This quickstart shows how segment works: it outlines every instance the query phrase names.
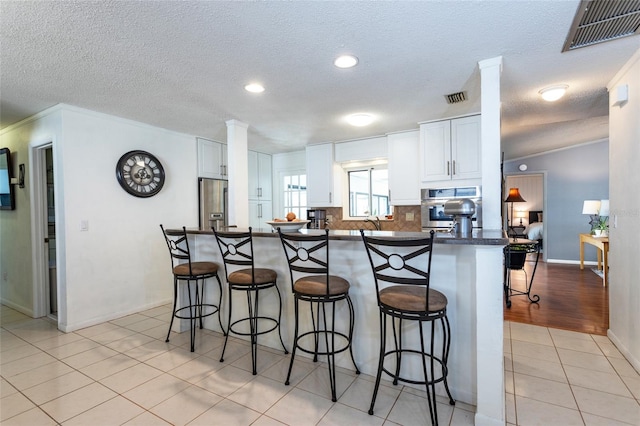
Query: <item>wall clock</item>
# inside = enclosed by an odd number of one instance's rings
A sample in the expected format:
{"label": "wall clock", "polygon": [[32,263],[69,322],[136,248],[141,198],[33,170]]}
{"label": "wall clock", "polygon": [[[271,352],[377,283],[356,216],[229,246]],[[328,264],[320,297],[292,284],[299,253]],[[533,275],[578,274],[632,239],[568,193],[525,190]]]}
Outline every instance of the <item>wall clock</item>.
{"label": "wall clock", "polygon": [[137,197],[150,197],[155,195],[162,189],[165,179],[165,173],[162,165],[156,157],[145,151],[139,150],[135,150],[125,153],[118,161],[116,167],[116,176],[118,181],[124,190],[130,194]]}

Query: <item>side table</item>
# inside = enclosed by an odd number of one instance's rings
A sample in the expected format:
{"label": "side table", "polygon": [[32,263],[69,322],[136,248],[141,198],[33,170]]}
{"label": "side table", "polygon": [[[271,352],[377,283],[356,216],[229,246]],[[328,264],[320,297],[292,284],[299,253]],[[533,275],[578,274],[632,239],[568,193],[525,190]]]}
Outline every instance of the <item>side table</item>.
{"label": "side table", "polygon": [[580,248],[580,270],[584,269],[584,243],[595,246],[597,249],[597,262],[598,270],[603,270],[603,286],[608,285],[608,260],[609,242],[608,237],[594,237],[593,235],[584,233],[585,234],[579,234]]}

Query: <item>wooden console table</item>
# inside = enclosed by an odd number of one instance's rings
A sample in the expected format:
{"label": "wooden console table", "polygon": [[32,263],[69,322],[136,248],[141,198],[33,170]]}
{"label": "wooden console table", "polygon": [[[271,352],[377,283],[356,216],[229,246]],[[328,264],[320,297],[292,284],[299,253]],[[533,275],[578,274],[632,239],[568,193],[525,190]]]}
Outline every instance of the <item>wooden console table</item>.
{"label": "wooden console table", "polygon": [[579,234],[580,246],[580,269],[584,269],[584,244],[586,243],[594,246],[598,249],[597,254],[597,262],[598,270],[602,270],[604,278],[603,281],[603,286],[608,285],[608,260],[609,242],[608,237],[595,237],[590,234]]}

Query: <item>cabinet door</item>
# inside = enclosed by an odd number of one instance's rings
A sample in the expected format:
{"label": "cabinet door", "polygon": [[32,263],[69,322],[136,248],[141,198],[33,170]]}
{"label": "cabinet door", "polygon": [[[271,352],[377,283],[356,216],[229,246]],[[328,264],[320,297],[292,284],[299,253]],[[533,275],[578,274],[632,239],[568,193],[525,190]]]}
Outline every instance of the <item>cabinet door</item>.
{"label": "cabinet door", "polygon": [[219,179],[226,179],[225,168],[226,170],[226,159],[223,165],[223,144],[217,142],[199,138],[197,138],[198,156],[198,176],[201,177]]}
{"label": "cabinet door", "polygon": [[481,137],[480,126],[480,116],[472,116],[451,120],[451,140],[452,162],[452,179],[464,179],[481,178],[481,152],[480,141]]}
{"label": "cabinet door", "polygon": [[310,145],[306,149],[307,192],[307,198],[309,207],[323,207],[340,206],[339,195],[335,193],[334,182],[334,161],[333,144]]}
{"label": "cabinet door", "polygon": [[425,182],[443,180],[450,180],[452,170],[450,141],[451,129],[449,120],[422,124],[420,127],[420,149],[419,154],[421,171],[420,176],[420,181]]}
{"label": "cabinet door", "polygon": [[269,227],[266,222],[273,219],[272,202],[267,200],[263,201],[259,200],[250,200],[248,205],[249,207],[249,226],[255,229],[265,229]]}
{"label": "cabinet door", "polygon": [[480,153],[480,115],[475,115],[471,117],[458,118],[451,121],[451,155],[453,159],[453,163],[452,175],[453,179],[473,179],[482,177],[482,159]]}
{"label": "cabinet door", "polygon": [[272,200],[272,155],[260,153],[253,151],[248,151],[248,191],[249,199],[264,200]]}
{"label": "cabinet door", "polygon": [[260,198],[264,200],[272,200],[272,156],[268,154],[258,153],[258,179],[260,191]]}
{"label": "cabinet door", "polygon": [[248,151],[248,195],[250,200],[259,200],[259,186],[258,157],[258,153],[254,151]]}
{"label": "cabinet door", "polygon": [[419,151],[420,131],[412,131],[387,135],[388,145],[388,167],[389,179],[390,201],[391,205],[416,205],[420,204],[420,192],[419,159],[417,154]]}

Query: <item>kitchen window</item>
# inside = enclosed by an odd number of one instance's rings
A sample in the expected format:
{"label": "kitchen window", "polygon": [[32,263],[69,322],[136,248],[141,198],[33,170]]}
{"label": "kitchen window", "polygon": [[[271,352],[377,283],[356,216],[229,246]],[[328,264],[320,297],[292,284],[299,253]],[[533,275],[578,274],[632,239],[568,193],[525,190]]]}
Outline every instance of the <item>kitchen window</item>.
{"label": "kitchen window", "polygon": [[287,213],[292,212],[296,215],[297,218],[306,219],[306,211],[308,207],[307,202],[307,197],[306,188],[307,184],[306,174],[293,172],[283,175],[282,184],[283,182],[283,208],[282,217],[286,217]]}
{"label": "kitchen window", "polygon": [[347,171],[348,176],[349,194],[349,217],[385,216],[390,214],[388,179],[388,172],[387,168],[378,166],[365,169],[357,169]]}

